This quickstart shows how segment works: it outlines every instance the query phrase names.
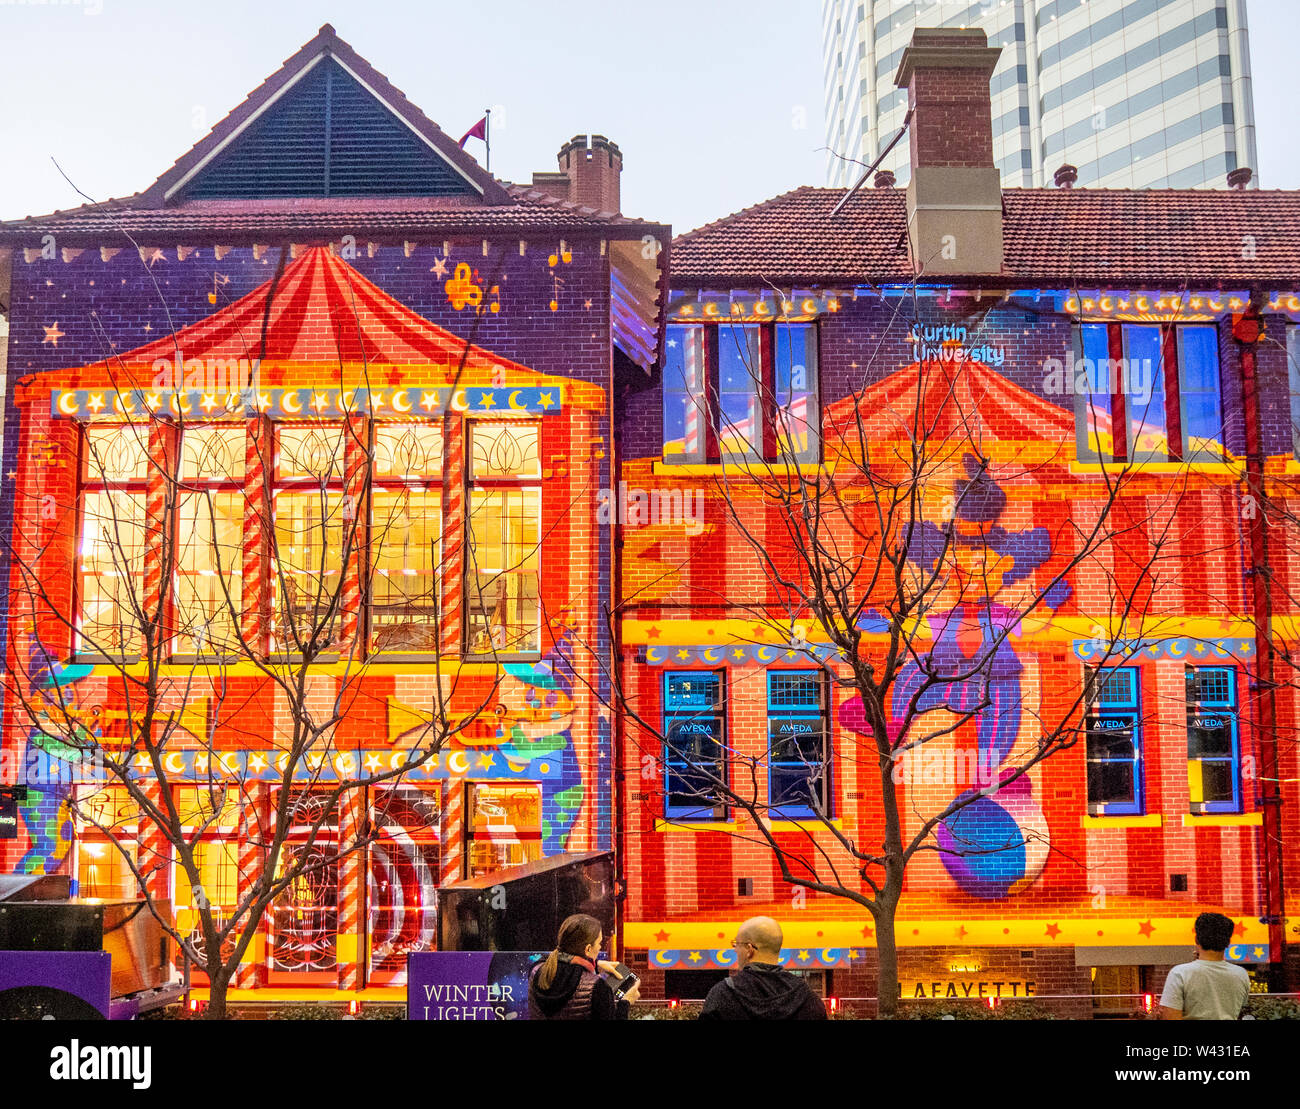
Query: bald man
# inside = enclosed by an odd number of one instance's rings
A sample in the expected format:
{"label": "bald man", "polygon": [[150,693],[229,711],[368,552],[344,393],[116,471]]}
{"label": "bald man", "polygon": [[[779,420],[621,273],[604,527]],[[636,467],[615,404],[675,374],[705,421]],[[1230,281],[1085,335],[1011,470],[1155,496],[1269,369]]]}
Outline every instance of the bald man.
{"label": "bald man", "polygon": [[739,927],[733,940],[739,972],[710,989],[699,1020],[826,1020],[827,1016],[824,1004],[811,990],[804,979],[781,968],[779,962],[783,941],[783,933],[777,921],[768,917],[753,917]]}

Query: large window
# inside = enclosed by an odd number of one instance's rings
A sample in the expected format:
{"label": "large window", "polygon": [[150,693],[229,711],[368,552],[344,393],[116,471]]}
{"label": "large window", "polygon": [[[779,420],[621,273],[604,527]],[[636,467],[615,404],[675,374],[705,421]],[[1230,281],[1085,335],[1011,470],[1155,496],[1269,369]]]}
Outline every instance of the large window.
{"label": "large window", "polygon": [[727,323],[716,325],[670,325],[663,367],[663,458],[669,463],[754,462],[762,460],[817,461],[820,450],[820,418],[817,383],[817,349],[815,324],[747,324]]}
{"label": "large window", "polygon": [[1078,456],[1081,461],[1222,461],[1224,456],[1217,327],[1213,325],[1153,325],[1088,323],[1079,326],[1076,350],[1075,400]]}
{"label": "large window", "polygon": [[175,601],[177,638],[175,648],[181,654],[229,656],[239,653],[238,622],[242,601],[242,551],[245,508],[241,487],[245,464],[245,428],[241,426],[205,426],[186,428],[182,440],[180,476],[182,486],[178,497]]}
{"label": "large window", "polygon": [[542,855],[541,791],[539,786],[528,784],[467,783],[466,859],[469,879],[500,869],[540,859]]}
{"label": "large window", "polygon": [[1189,667],[1185,671],[1186,679],[1188,776],[1191,813],[1197,814],[1230,813],[1240,812],[1242,807],[1239,752],[1236,671],[1230,667]]}
{"label": "large window", "polygon": [[377,650],[430,654],[438,651],[439,579],[441,512],[442,430],[436,425],[380,423],[375,428],[371,539],[373,559],[370,571],[370,609],[373,640]]}
{"label": "large window", "polygon": [[[269,611],[271,650],[294,655],[310,645],[317,654],[335,649],[347,606],[358,602],[344,593],[345,569],[356,554],[363,622],[372,652],[415,655],[438,654],[440,619],[448,594],[462,606],[463,648],[468,654],[535,655],[541,648],[540,566],[542,489],[539,420],[471,420],[468,427],[463,581],[443,582],[443,430],[439,421],[378,421],[368,426],[369,444],[349,444],[352,427],[339,420],[277,425],[265,459],[272,525],[262,530],[245,486],[250,432],[247,424],[196,424],[179,429],[151,424],[92,424],[82,428],[75,651],[81,656],[129,658],[140,653],[148,558],[163,566],[163,524],[170,528],[172,567],[163,598],[171,653],[184,659],[231,659],[260,646],[240,639],[245,606],[265,603]],[[257,598],[242,578],[250,554],[270,560]],[[347,481],[345,458],[361,461],[363,446],[371,461],[365,482]],[[160,520],[149,521],[149,489],[158,496]],[[167,495],[173,479],[161,460],[177,464],[174,495]],[[260,532],[263,548],[251,552],[248,545]]]}
{"label": "large window", "polygon": [[143,590],[146,537],[146,490],[149,473],[149,427],[138,425],[93,425],[85,427],[78,586],[77,652],[82,654],[116,656],[137,654],[140,648],[140,621],[146,599]]}
{"label": "large window", "polygon": [[539,595],[541,502],[538,426],[534,423],[475,422],[471,426],[469,517],[465,581],[468,647],[470,653],[529,654],[540,650],[540,599]]}
{"label": "large window", "polygon": [[1142,730],[1140,706],[1140,670],[1135,667],[1119,667],[1090,675],[1093,692],[1092,704],[1086,716],[1086,744],[1088,811],[1094,815],[1135,815],[1144,812]]}
{"label": "large window", "polygon": [[774,818],[830,816],[830,795],[829,733],[824,675],[819,671],[773,671],[768,673],[769,804]]}
{"label": "large window", "polygon": [[717,783],[726,781],[724,676],[722,671],[668,672],[664,677],[664,711],[666,815],[671,818],[708,819],[726,819],[726,799],[719,793]]}

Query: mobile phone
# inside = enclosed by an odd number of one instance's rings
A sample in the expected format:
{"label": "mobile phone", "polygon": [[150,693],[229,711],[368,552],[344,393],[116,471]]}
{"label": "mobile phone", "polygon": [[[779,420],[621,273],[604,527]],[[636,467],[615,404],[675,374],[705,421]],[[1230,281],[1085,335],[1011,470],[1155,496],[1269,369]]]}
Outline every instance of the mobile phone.
{"label": "mobile phone", "polygon": [[[616,1000],[622,1000],[639,982],[639,976],[635,973],[629,971],[614,988],[613,992]],[[620,970],[627,970],[620,964]]]}

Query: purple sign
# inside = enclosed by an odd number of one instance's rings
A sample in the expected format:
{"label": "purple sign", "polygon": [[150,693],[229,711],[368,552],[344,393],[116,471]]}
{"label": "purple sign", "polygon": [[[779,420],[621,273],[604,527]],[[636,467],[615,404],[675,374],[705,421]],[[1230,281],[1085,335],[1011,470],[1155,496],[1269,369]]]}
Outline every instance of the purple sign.
{"label": "purple sign", "polygon": [[544,952],[419,952],[408,955],[408,1020],[505,1020],[528,1019],[527,987],[531,968],[546,956]]}

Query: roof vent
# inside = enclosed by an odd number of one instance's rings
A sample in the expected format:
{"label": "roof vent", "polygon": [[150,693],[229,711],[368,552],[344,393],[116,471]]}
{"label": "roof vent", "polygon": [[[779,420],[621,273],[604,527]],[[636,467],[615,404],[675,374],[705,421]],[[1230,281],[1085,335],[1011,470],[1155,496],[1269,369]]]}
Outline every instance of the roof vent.
{"label": "roof vent", "polygon": [[1254,176],[1251,167],[1239,167],[1230,171],[1227,175],[1227,183],[1230,188],[1239,191],[1244,191]]}
{"label": "roof vent", "polygon": [[1064,164],[1055,171],[1054,178],[1055,185],[1059,188],[1068,189],[1072,188],[1077,180],[1078,176],[1078,172],[1077,167],[1069,164]]}
{"label": "roof vent", "polygon": [[896,177],[893,171],[887,170],[879,170],[875,175],[873,183],[875,188],[881,189],[894,187],[896,183]]}

